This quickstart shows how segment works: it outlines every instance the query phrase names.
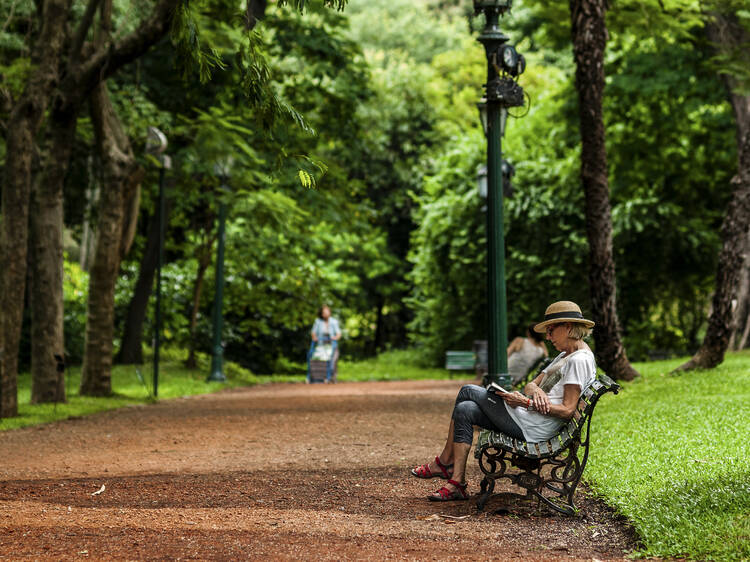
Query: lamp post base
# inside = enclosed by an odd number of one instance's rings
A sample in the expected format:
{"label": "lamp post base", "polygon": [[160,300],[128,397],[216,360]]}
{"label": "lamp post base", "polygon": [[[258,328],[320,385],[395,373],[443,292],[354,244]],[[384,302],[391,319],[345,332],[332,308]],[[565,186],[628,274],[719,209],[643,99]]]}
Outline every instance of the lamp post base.
{"label": "lamp post base", "polygon": [[227,381],[226,377],[223,372],[223,356],[217,354],[213,354],[210,372],[206,382],[225,382]]}
{"label": "lamp post base", "polygon": [[210,374],[207,379],[207,382],[226,382],[227,380],[225,376],[221,370],[215,371],[212,370]]}
{"label": "lamp post base", "polygon": [[486,387],[489,383],[494,382],[501,386],[505,389],[510,391],[512,387],[511,379],[509,374],[498,374],[492,375],[488,373],[483,377],[482,383]]}

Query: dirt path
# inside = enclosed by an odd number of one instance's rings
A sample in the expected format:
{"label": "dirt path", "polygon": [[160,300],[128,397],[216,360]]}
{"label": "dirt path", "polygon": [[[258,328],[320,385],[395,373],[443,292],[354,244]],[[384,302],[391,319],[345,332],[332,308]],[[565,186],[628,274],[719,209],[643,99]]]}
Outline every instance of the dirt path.
{"label": "dirt path", "polygon": [[[598,502],[579,493],[583,517],[476,514],[475,501],[434,504],[423,498],[442,481],[422,481],[408,475],[408,468],[436,455],[460,381],[270,385],[125,409],[81,419],[0,434],[0,559],[288,559],[522,559],[527,560],[590,559],[621,559],[634,546],[633,533]],[[481,476],[474,461],[467,475],[471,491],[476,493]],[[457,522],[423,519],[432,514],[471,515]]]}

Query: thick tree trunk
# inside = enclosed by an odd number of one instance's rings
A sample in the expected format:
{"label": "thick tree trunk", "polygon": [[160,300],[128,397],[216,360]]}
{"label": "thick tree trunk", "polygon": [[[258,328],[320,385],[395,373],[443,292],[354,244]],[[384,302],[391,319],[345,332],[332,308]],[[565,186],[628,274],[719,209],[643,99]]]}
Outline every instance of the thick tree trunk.
{"label": "thick tree trunk", "polygon": [[[732,194],[722,226],[722,248],[719,255],[712,309],[705,337],[701,346],[690,360],[676,369],[676,371],[714,367],[723,361],[734,326],[734,312],[732,304],[737,295],[740,273],[745,262],[746,238],[750,224],[750,96],[739,93],[736,79],[724,72],[723,78],[735,116],[738,147],[738,171],[731,181]],[[739,54],[744,64],[750,64],[750,55],[746,48],[750,38],[750,34],[739,22],[736,14],[711,13],[705,29],[709,39],[720,54]]]}
{"label": "thick tree trunk", "polygon": [[18,352],[22,323],[26,282],[28,235],[28,218],[32,180],[32,158],[36,153],[35,136],[53,93],[53,89],[58,80],[59,64],[65,40],[65,27],[71,0],[47,0],[44,5],[44,17],[36,44],[36,48],[32,49],[32,71],[23,94],[13,105],[7,128],[6,155],[2,186],[2,235],[0,239],[0,256],[2,263],[0,270],[0,304],[2,308],[0,360],[0,417],[17,416],[17,382]]}
{"label": "thick tree trunk", "polygon": [[[149,219],[148,232],[146,246],[140,263],[139,274],[134,291],[128,306],[120,351],[116,358],[116,362],[122,364],[143,364],[142,348],[143,332],[143,324],[145,319],[148,303],[153,287],[154,279],[158,258],[158,247],[159,227],[157,215],[152,215]],[[169,209],[169,200],[167,200],[167,214]]]}
{"label": "thick tree trunk", "polygon": [[616,309],[616,280],[612,246],[612,230],[602,103],[604,86],[604,53],[608,34],[605,23],[606,0],[570,0],[574,56],[576,64],[576,87],[579,98],[580,127],[582,140],[582,163],[581,174],[585,197],[585,210],[589,251],[589,280],[593,311],[595,348],[598,363],[612,378],[630,380],[639,375],[630,364],[621,340],[619,322]]}
{"label": "thick tree trunk", "polygon": [[719,256],[716,278],[716,285],[707,330],[702,345],[691,359],[675,370],[682,371],[697,368],[713,368],[723,361],[734,326],[734,317],[732,303],[736,296],[741,268],[745,261],[745,246],[744,241],[750,222],[750,130],[747,131],[740,150],[740,162],[738,174],[732,179],[733,192],[722,227],[722,247]]}
{"label": "thick tree trunk", "polygon": [[121,246],[128,202],[143,177],[144,171],[136,163],[128,137],[124,132],[110,100],[105,83],[100,83],[91,95],[91,114],[104,172],[96,228],[96,243],[89,281],[85,348],[80,390],[81,395],[100,396],[112,394],[111,377],[114,325],[114,292],[121,259]]}
{"label": "thick tree trunk", "polygon": [[0,271],[0,306],[2,307],[0,344],[0,417],[9,417],[17,415],[17,382],[18,352],[23,316],[27,259],[29,202],[30,198],[31,160],[34,148],[33,139],[35,126],[31,120],[18,115],[21,110],[17,105],[8,128],[7,145],[7,155],[2,193],[2,238],[0,245],[2,267]]}
{"label": "thick tree trunk", "polygon": [[58,369],[58,357],[64,357],[63,304],[63,186],[74,138],[77,118],[77,108],[69,106],[57,106],[52,109],[48,125],[49,137],[49,149],[44,166],[34,184],[32,201],[31,232],[32,271],[31,302],[32,321],[31,346],[32,403],[65,402],[64,373]]}

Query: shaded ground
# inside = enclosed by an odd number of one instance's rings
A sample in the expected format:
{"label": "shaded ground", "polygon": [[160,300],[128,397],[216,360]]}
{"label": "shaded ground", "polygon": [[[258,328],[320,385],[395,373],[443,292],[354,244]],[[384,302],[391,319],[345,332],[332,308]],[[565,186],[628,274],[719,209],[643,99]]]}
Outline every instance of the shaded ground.
{"label": "shaded ground", "polygon": [[[476,514],[475,502],[429,503],[423,496],[439,487],[441,480],[422,481],[408,475],[409,467],[435,456],[444,435],[454,396],[461,383],[453,380],[326,385],[270,385],[125,409],[81,419],[0,434],[0,559],[232,559],[236,558],[369,559],[621,559],[636,545],[631,530],[598,501],[579,492],[580,517],[540,516],[525,510],[511,510],[511,515],[493,515],[491,503],[486,514]],[[473,461],[468,476],[471,492],[477,492],[481,474]],[[434,514],[470,517],[460,520],[426,519]]]}

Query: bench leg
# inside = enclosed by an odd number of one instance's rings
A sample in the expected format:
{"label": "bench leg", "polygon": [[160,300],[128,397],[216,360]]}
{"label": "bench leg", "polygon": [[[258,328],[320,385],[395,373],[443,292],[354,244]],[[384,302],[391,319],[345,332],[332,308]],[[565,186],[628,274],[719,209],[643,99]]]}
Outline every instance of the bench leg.
{"label": "bench leg", "polygon": [[494,479],[485,476],[482,481],[480,487],[480,496],[477,502],[477,508],[478,512],[482,512],[488,500],[494,491],[495,483]]}

